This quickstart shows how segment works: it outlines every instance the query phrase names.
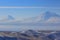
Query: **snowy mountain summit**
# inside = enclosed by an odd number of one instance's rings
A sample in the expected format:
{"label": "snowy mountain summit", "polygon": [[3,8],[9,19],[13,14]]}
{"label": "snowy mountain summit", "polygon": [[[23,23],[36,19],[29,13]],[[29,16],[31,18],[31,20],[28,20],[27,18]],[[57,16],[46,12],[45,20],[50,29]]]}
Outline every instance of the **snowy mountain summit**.
{"label": "snowy mountain summit", "polygon": [[39,23],[37,22],[42,23],[58,23],[59,22],[60,24],[60,15],[57,14],[52,12],[46,11],[48,12],[42,13],[38,16],[26,19],[23,21],[22,22],[30,23],[28,22],[32,23],[30,22],[35,23]]}

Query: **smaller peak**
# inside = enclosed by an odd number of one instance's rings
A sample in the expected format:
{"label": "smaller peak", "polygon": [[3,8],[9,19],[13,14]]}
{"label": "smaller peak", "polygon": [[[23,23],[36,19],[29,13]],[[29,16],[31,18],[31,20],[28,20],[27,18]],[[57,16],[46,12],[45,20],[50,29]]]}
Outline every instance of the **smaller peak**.
{"label": "smaller peak", "polygon": [[8,20],[14,20],[14,17],[10,15],[8,15]]}

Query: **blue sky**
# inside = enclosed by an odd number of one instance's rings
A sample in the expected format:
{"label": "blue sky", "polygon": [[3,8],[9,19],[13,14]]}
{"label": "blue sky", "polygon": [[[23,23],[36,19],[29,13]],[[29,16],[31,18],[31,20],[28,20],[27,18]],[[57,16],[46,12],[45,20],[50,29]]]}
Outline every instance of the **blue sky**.
{"label": "blue sky", "polygon": [[60,7],[60,0],[0,0],[0,6],[43,6],[56,7]]}
{"label": "blue sky", "polygon": [[[56,12],[57,14],[60,14],[60,0],[0,0],[0,18],[2,18],[8,15],[11,15],[14,16],[15,18],[28,18],[28,17],[33,17],[39,15],[41,12],[45,12],[45,11],[53,11],[53,12]],[[18,7],[29,7],[29,8],[18,8]],[[10,7],[16,7],[16,8],[10,8]],[[37,8],[31,8],[31,7],[37,7]],[[1,7],[3,7],[2,9]],[[8,7],[7,9],[6,7]],[[39,7],[39,8],[38,8]],[[42,8],[41,7],[42,7]]]}

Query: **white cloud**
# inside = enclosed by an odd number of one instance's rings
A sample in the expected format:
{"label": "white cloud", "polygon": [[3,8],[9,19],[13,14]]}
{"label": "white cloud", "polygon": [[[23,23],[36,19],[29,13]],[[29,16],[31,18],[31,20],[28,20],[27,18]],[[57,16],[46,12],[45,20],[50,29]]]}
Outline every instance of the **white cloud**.
{"label": "white cloud", "polygon": [[45,22],[49,23],[60,23],[60,18],[56,17],[53,17],[51,18]]}
{"label": "white cloud", "polygon": [[0,6],[0,8],[46,8],[51,9],[49,8],[54,9],[60,9],[60,7],[33,7],[29,6],[31,7],[25,6],[27,7],[19,6]]}

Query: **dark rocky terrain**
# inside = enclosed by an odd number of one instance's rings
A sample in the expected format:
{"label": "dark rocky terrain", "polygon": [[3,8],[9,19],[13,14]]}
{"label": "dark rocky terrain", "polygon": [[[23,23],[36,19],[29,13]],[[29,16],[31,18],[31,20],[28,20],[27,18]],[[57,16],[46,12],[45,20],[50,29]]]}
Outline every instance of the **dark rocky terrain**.
{"label": "dark rocky terrain", "polygon": [[4,31],[0,31],[0,40],[60,40],[60,31],[49,31],[45,30],[47,31],[37,30],[39,31],[33,30],[27,30],[27,31],[15,32]]}

